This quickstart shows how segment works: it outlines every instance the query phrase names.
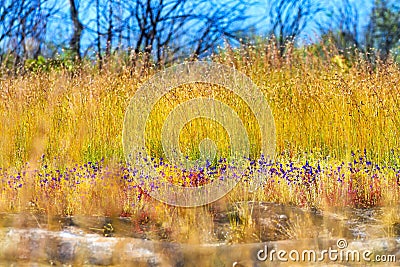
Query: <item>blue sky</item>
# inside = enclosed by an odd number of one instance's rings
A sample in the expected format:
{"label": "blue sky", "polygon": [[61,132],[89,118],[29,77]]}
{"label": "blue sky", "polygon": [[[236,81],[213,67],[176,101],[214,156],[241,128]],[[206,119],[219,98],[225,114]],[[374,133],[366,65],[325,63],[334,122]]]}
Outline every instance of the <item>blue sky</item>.
{"label": "blue sky", "polygon": [[[71,35],[71,24],[69,12],[69,5],[68,0],[64,0],[60,1],[56,0],[50,0],[49,4],[57,3],[62,11],[50,22],[48,31],[50,40],[59,43],[63,41],[66,45]],[[248,14],[253,17],[249,22],[249,24],[259,21],[262,21],[256,25],[256,30],[259,35],[266,35],[268,32],[268,24],[267,20],[269,0],[258,0],[259,4],[248,9]],[[367,17],[370,11],[372,0],[363,1],[349,0],[354,3],[355,3],[360,14],[360,21],[367,21]],[[318,29],[314,22],[310,22],[308,26],[304,31],[300,37],[300,39],[307,40],[306,43],[311,40],[315,40],[318,34]],[[314,0],[322,6],[328,8],[337,8],[342,0]],[[81,19],[87,24],[90,19],[94,17],[94,7],[89,11],[83,12]],[[84,31],[83,35],[82,46],[87,48],[90,44],[89,39],[94,36],[90,37],[90,33],[88,31]],[[87,6],[93,5],[94,1],[86,0],[77,1],[82,9],[88,10]],[[329,22],[326,16],[320,14],[315,17],[313,21],[324,22]],[[359,32],[361,32],[364,26],[361,22]]]}
{"label": "blue sky", "polygon": [[[322,23],[328,25],[332,23],[331,19],[329,19],[324,13],[319,13],[308,25],[300,37],[301,39],[310,40],[315,40],[316,36],[319,34],[318,29],[316,22]],[[359,32],[361,32],[366,25],[368,15],[369,16],[371,9],[373,0],[368,0],[364,1],[360,0],[350,0],[351,3],[355,5],[358,9],[359,16],[360,26]],[[268,6],[269,0],[259,0],[260,5],[249,9],[249,14],[253,15],[255,21],[260,20],[268,15]],[[315,2],[319,4],[324,8],[328,10],[335,10],[339,7],[342,0],[316,0]],[[268,27],[268,25],[263,26],[263,23],[258,23],[257,29],[260,34],[265,34]]]}

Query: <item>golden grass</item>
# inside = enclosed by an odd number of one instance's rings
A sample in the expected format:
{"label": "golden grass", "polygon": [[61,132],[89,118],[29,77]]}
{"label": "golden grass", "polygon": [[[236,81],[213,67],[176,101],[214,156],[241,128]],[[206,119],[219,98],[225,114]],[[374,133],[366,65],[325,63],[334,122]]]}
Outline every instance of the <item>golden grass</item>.
{"label": "golden grass", "polygon": [[[284,165],[294,162],[296,166],[304,166],[306,161],[315,167],[320,164],[326,171],[317,176],[314,182],[306,181],[307,175],[302,173],[297,183],[289,182],[272,177],[263,187],[252,193],[244,186],[237,188],[228,195],[229,202],[252,199],[325,209],[335,205],[389,205],[399,203],[399,187],[395,170],[371,171],[365,172],[366,162],[358,165],[359,171],[354,173],[344,168],[342,171],[334,171],[343,162],[353,162],[353,150],[357,155],[365,150],[372,167],[375,163],[400,168],[400,72],[395,64],[377,64],[376,69],[372,70],[369,64],[358,58],[345,68],[335,51],[325,51],[324,59],[310,50],[296,50],[283,58],[278,57],[276,51],[267,45],[249,46],[236,50],[230,49],[213,57],[213,60],[236,68],[250,77],[264,93],[272,110],[276,125],[277,161]],[[0,79],[0,160],[4,187],[0,195],[0,211],[23,211],[31,200],[43,211],[51,214],[105,214],[110,215],[125,213],[130,215],[138,214],[150,201],[164,216],[164,224],[172,220],[165,206],[151,201],[122,179],[125,174],[121,171],[120,162],[124,161],[121,138],[125,111],[137,88],[156,71],[154,68],[143,69],[120,66],[99,71],[85,65],[74,73],[62,70]],[[161,99],[150,116],[147,128],[153,130],[148,132],[149,150],[156,155],[161,150],[159,129],[169,112],[180,103],[194,97],[211,97],[224,101],[243,118],[253,146],[253,156],[260,142],[258,129],[247,106],[236,96],[222,88],[198,84],[191,87],[176,88]],[[197,156],[197,143],[206,136],[217,139],[218,146],[223,151],[227,146],[226,133],[216,123],[200,119],[186,125],[179,138],[183,148]],[[47,173],[50,180],[58,175],[57,170],[63,173],[73,169],[77,163],[78,170],[71,174],[71,180],[51,183],[40,182]],[[99,162],[103,158],[101,174],[96,174],[97,179],[91,180],[84,175],[91,175],[90,167],[79,170],[79,166],[87,162]],[[376,171],[376,177],[372,178],[372,172]],[[23,179],[15,179],[19,174]],[[188,228],[191,224],[184,220]]]}
{"label": "golden grass", "polygon": [[[291,157],[310,151],[339,159],[349,159],[351,151],[367,149],[378,161],[391,160],[398,162],[397,154],[399,145],[399,120],[398,116],[400,96],[399,83],[400,76],[399,69],[394,65],[378,66],[374,72],[370,72],[366,66],[355,65],[345,72],[336,64],[325,61],[319,61],[317,56],[308,55],[303,59],[282,59],[277,63],[271,63],[271,55],[260,47],[250,47],[245,50],[234,51],[232,56],[222,56],[213,60],[235,67],[250,77],[265,94],[273,112],[277,130],[277,155],[284,153]],[[85,68],[73,76],[66,71],[32,74],[20,77],[9,77],[1,79],[1,140],[0,165],[7,168],[22,166],[26,161],[35,164],[43,153],[50,161],[64,164],[104,159],[123,160],[121,136],[124,113],[131,97],[143,81],[149,77],[147,74],[140,76],[128,69],[98,73]],[[225,100],[228,104],[237,108],[241,117],[248,113],[248,107],[238,99],[223,92],[221,88],[212,90],[201,87],[184,90],[173,90],[158,103],[153,113],[156,118],[148,127],[156,129],[160,126],[168,113],[174,106],[190,98],[196,97],[211,97]],[[249,134],[253,136],[258,129],[249,129]],[[251,122],[252,117],[244,117],[245,121]],[[253,138],[253,143],[260,142]]]}

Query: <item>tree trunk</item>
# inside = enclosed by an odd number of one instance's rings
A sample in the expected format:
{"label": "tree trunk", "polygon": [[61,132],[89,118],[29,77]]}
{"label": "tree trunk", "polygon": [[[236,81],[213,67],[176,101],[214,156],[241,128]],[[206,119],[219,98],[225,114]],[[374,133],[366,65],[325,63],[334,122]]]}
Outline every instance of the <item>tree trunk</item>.
{"label": "tree trunk", "polygon": [[79,60],[81,59],[80,50],[81,46],[80,42],[83,28],[83,26],[79,19],[79,13],[78,11],[74,0],[69,0],[70,4],[70,9],[71,17],[73,24],[73,35],[70,41],[70,48],[71,50],[77,58]]}

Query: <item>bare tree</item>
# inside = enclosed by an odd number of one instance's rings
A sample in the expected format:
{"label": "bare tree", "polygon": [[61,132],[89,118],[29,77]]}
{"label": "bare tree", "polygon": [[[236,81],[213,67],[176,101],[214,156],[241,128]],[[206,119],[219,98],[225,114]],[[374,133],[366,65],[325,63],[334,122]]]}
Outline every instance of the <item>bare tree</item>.
{"label": "bare tree", "polygon": [[102,69],[103,59],[102,53],[101,36],[102,36],[100,28],[101,24],[100,19],[100,0],[95,0],[96,12],[96,19],[95,17],[96,23],[96,35],[97,53],[98,59],[99,69]]}
{"label": "bare tree", "polygon": [[0,43],[7,37],[12,35],[12,33],[17,27],[18,26],[16,22],[17,22],[18,17],[16,11],[18,10],[19,4],[17,1],[6,1],[2,0],[0,3]]}
{"label": "bare tree", "polygon": [[167,61],[173,61],[180,57],[190,56],[198,56],[204,53],[224,39],[231,39],[236,37],[235,32],[243,25],[238,25],[238,21],[243,21],[247,18],[244,14],[248,4],[240,0],[230,0],[226,1],[222,4],[216,1],[163,0],[135,0],[137,1],[125,3],[125,9],[130,11],[126,21],[125,20],[124,36],[128,46],[132,46],[135,53],[143,52],[154,57],[155,62]]}
{"label": "bare tree", "polygon": [[31,58],[37,58],[41,52],[46,40],[47,23],[49,18],[57,12],[56,6],[47,0],[33,0],[31,1],[25,0],[19,1],[0,1],[0,44],[3,48],[2,59],[2,64],[5,57],[11,53],[14,60],[14,67],[23,64],[26,59]]}
{"label": "bare tree", "polygon": [[149,55],[154,53],[155,61],[159,62],[163,58],[165,58],[166,49],[173,41],[173,37],[183,36],[183,28],[188,22],[195,8],[186,0],[167,1],[161,0],[137,0],[128,5],[127,8],[130,12],[130,18],[127,22],[127,29],[126,36],[128,37],[129,43],[133,45],[134,51],[137,54],[142,51]]}
{"label": "bare tree", "polygon": [[41,54],[43,44],[54,41],[46,34],[48,18],[54,25],[65,27],[71,26],[72,30],[71,37],[61,41],[61,46],[68,46],[73,55],[79,59],[88,55],[88,51],[94,50],[98,56],[101,68],[105,59],[119,49],[123,53],[142,54],[148,63],[168,63],[181,58],[196,57],[209,53],[219,45],[226,41],[232,42],[239,39],[241,33],[246,32],[246,26],[243,22],[247,19],[246,8],[251,5],[243,0],[227,0],[222,2],[215,0],[133,0],[129,1],[117,0],[71,0],[65,1],[68,13],[64,14],[65,8],[58,5],[59,9],[50,10],[50,5],[57,1],[45,0],[0,0],[0,46],[15,54],[16,64],[27,57],[36,57]]}
{"label": "bare tree", "polygon": [[336,9],[337,11],[332,17],[335,22],[336,34],[334,33],[332,34],[335,44],[339,49],[344,50],[350,47],[355,47],[361,49],[361,45],[359,33],[360,24],[359,17],[358,9],[353,2],[353,3],[348,0],[342,0],[340,6]]}
{"label": "bare tree", "polygon": [[79,18],[79,11],[76,0],[69,0],[70,8],[70,12],[71,18],[73,25],[73,32],[72,36],[70,40],[70,49],[79,60],[81,57],[80,51],[81,49],[81,38],[83,29],[83,25]]}
{"label": "bare tree", "polygon": [[281,55],[283,55],[285,51],[286,43],[294,41],[296,37],[300,35],[307,26],[312,22],[316,15],[320,13],[323,9],[320,5],[318,1],[308,0],[271,0],[270,2],[268,18],[269,22],[269,25],[271,25],[270,34],[274,36]]}
{"label": "bare tree", "polygon": [[85,29],[90,33],[95,33],[95,38],[92,45],[96,47],[96,53],[99,60],[99,68],[102,68],[103,61],[111,56],[114,47],[112,43],[117,43],[117,49],[119,49],[122,44],[122,38],[123,22],[127,16],[127,12],[123,12],[120,0],[95,0],[93,5],[95,10],[90,9],[90,4],[87,8],[86,12],[95,11],[96,16],[85,24]]}
{"label": "bare tree", "polygon": [[374,0],[370,13],[362,22],[358,13],[357,3],[347,0],[341,0],[340,5],[332,8],[329,15],[330,23],[328,26],[321,26],[322,39],[326,39],[335,45],[342,52],[346,51],[349,52],[362,51],[372,63],[376,58],[376,51],[380,51],[380,58],[386,62],[392,48],[399,44],[400,34],[400,6],[397,2],[389,0]]}
{"label": "bare tree", "polygon": [[252,27],[252,24],[245,24],[249,16],[245,15],[248,8],[256,4],[254,1],[252,5],[243,2],[234,0],[232,1],[225,1],[223,4],[216,2],[210,4],[209,2],[204,3],[204,7],[202,9],[211,11],[200,18],[201,24],[201,28],[197,34],[193,36],[194,44],[194,49],[193,56],[197,57],[207,51],[212,50],[215,46],[215,44],[221,44],[221,39],[227,41],[242,42],[242,38],[247,37],[246,35]]}
{"label": "bare tree", "polygon": [[365,37],[360,30],[362,30],[362,26],[356,3],[349,0],[342,0],[339,2],[335,2],[335,5],[327,8],[326,13],[327,21],[318,24],[320,30],[322,42],[326,45],[332,45],[341,53],[348,58],[350,56],[354,56],[356,51],[365,51],[364,40],[365,42]]}

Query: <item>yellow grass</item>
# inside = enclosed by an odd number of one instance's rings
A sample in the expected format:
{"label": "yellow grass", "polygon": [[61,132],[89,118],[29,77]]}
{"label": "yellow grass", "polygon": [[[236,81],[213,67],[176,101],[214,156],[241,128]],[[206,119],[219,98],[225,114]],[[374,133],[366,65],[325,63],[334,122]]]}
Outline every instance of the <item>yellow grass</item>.
{"label": "yellow grass", "polygon": [[[0,211],[20,211],[25,209],[30,200],[43,211],[53,214],[99,214],[114,215],[123,212],[135,215],[147,205],[143,198],[139,200],[137,190],[127,189],[129,183],[120,179],[125,175],[119,166],[124,159],[121,139],[125,112],[130,100],[139,86],[155,72],[155,68],[130,68],[116,64],[100,72],[88,66],[83,66],[74,73],[64,70],[46,72],[14,77],[5,77],[0,80],[0,148],[0,163],[4,188],[0,194]],[[257,45],[234,50],[228,49],[223,53],[213,56],[214,61],[236,68],[250,77],[264,93],[271,108],[275,119],[277,143],[276,159],[284,165],[292,162],[302,167],[307,160],[315,167],[318,163],[325,168],[336,168],[343,162],[347,163],[353,160],[352,153],[361,154],[365,150],[371,162],[399,168],[400,128],[400,70],[395,64],[377,64],[375,70],[360,58],[343,67],[343,60],[333,51],[325,51],[324,58],[311,50],[295,50],[283,58],[277,57],[276,51],[267,45]],[[399,193],[395,171],[386,169],[377,173],[380,183],[375,183],[370,173],[362,172],[355,174],[345,170],[339,174],[325,172],[317,177],[315,184],[295,184],[270,180],[256,192],[249,193],[245,186],[234,190],[228,197],[229,201],[252,199],[277,202],[309,207],[326,208],[335,204],[350,205],[359,199],[372,205],[399,203]],[[252,144],[252,155],[257,155],[260,133],[248,106],[236,96],[222,88],[198,84],[173,90],[157,103],[146,126],[149,149],[155,156],[162,156],[159,129],[169,112],[178,104],[195,97],[211,97],[224,101],[235,110],[244,121]],[[222,152],[227,149],[226,134],[218,123],[199,119],[187,124],[180,135],[180,142],[189,155],[198,155],[197,144],[204,137],[214,138]],[[52,186],[40,186],[40,174],[55,178],[57,170],[64,172],[88,162],[98,162],[102,159],[104,168],[99,176],[104,178],[92,182],[83,176],[91,171],[79,170],[71,174],[71,181]],[[376,202],[368,192],[371,187],[380,189],[380,199]],[[355,197],[348,193],[350,185],[361,193]],[[22,186],[14,179],[19,173],[23,179]],[[16,186],[6,184],[12,174]],[[165,206],[151,202],[161,210],[165,210]],[[338,183],[337,179],[343,173],[343,182]]]}

